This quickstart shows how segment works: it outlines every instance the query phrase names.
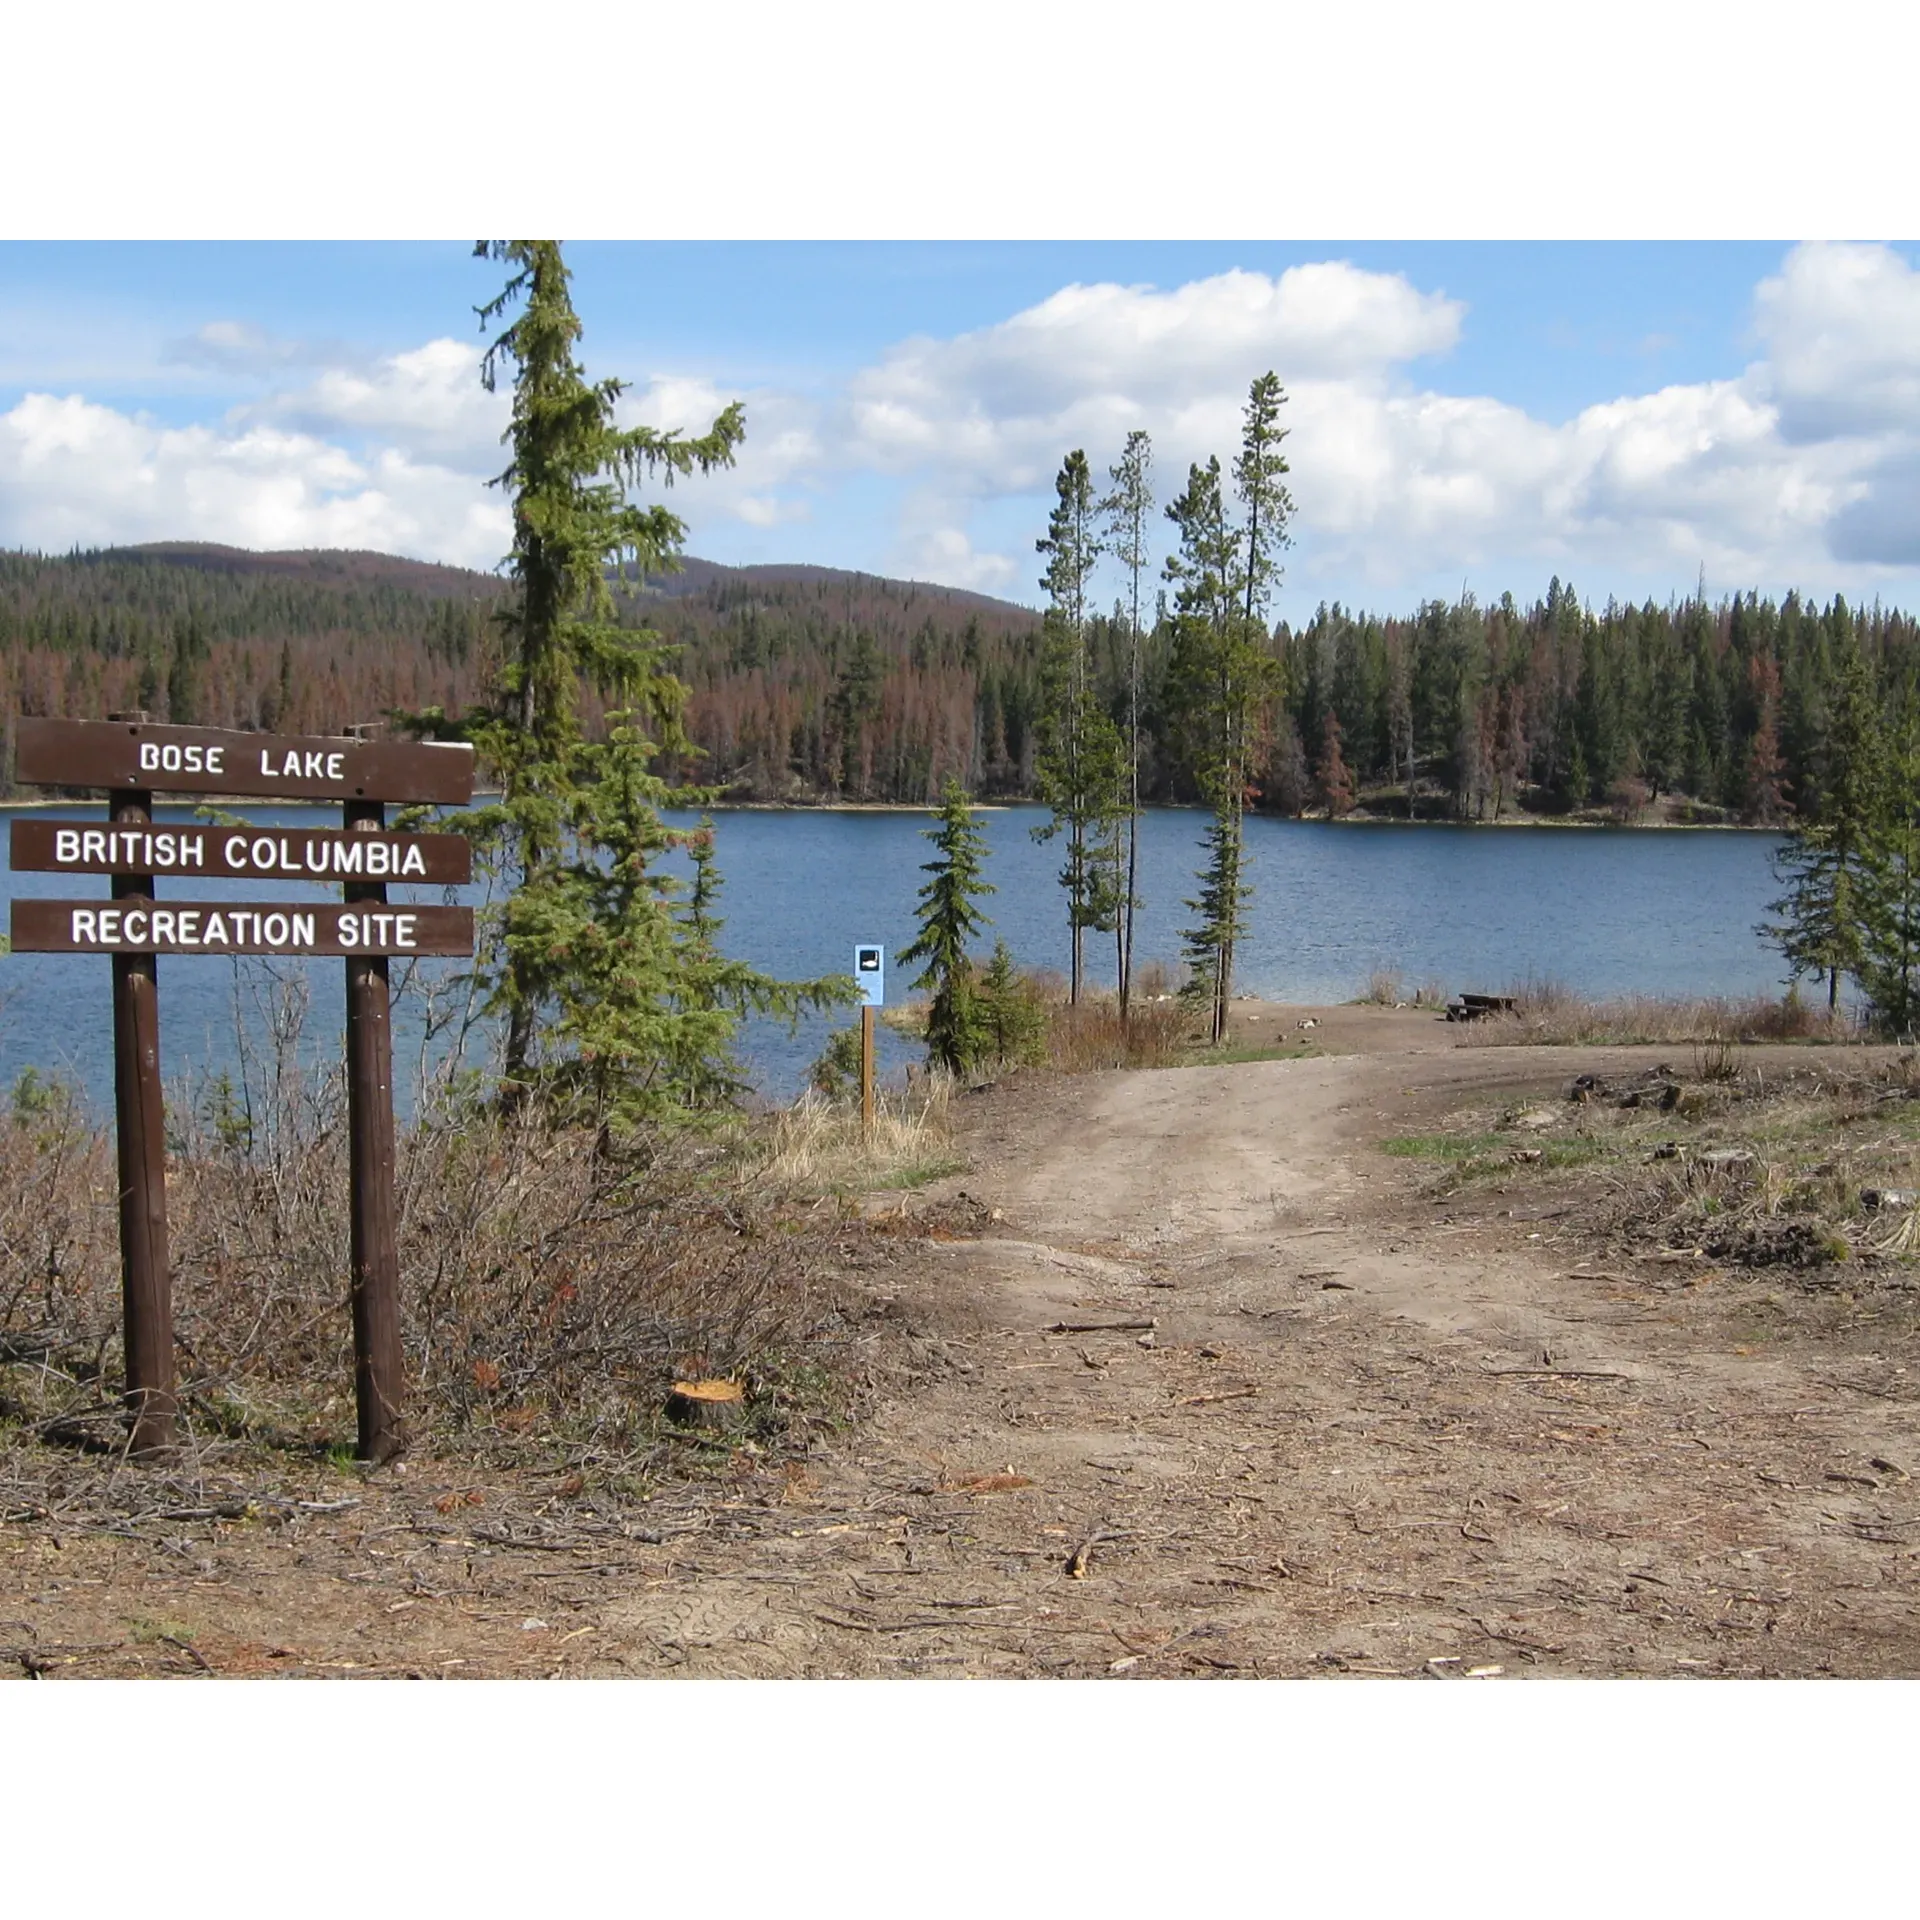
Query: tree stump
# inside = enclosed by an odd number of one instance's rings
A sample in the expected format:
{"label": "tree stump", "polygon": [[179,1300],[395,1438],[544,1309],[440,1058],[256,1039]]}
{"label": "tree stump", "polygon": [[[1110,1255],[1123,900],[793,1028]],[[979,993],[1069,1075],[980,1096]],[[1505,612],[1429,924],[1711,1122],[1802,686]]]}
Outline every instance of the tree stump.
{"label": "tree stump", "polygon": [[713,1429],[723,1429],[736,1424],[745,1409],[745,1388],[739,1381],[722,1379],[674,1381],[665,1404],[666,1417],[677,1425]]}

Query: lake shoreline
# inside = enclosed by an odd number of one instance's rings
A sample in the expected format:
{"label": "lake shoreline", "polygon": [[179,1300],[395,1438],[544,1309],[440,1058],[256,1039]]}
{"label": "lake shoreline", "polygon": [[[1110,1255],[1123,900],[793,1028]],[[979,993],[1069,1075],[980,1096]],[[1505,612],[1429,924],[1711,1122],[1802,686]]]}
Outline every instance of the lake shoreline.
{"label": "lake shoreline", "polygon": [[[1782,836],[1790,828],[1734,822],[1654,820],[1632,821],[1528,815],[1486,820],[1457,820],[1355,812],[1334,819],[1322,814],[1265,814],[1253,809],[1246,817],[1286,824],[1356,828],[1588,831],[1648,833],[1720,833]],[[888,802],[717,801],[699,808],[667,808],[662,811],[722,814],[863,815],[910,815],[932,818],[939,810],[937,805]],[[0,800],[0,815],[65,809],[104,804],[104,800],[13,798]],[[226,807],[262,804],[259,796],[185,796],[175,799],[162,796],[156,802],[163,806]],[[1002,813],[1042,807],[1037,800],[1016,798],[970,802],[975,813]],[[1143,805],[1143,815],[1209,812],[1201,803],[1157,802]],[[475,792],[474,804],[492,804],[499,794]],[[332,802],[281,803],[330,811]]]}

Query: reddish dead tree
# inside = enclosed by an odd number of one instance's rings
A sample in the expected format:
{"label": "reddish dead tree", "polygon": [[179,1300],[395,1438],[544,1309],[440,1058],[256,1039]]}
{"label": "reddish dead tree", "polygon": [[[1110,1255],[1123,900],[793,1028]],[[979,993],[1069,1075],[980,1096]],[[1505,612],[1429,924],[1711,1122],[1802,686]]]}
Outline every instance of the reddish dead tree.
{"label": "reddish dead tree", "polygon": [[1352,778],[1342,752],[1342,732],[1336,712],[1330,705],[1326,712],[1318,777],[1321,795],[1330,819],[1342,817],[1352,809],[1354,798]]}
{"label": "reddish dead tree", "polygon": [[1750,673],[1757,717],[1756,728],[1751,747],[1743,817],[1751,824],[1777,825],[1793,811],[1785,796],[1784,763],[1779,741],[1780,672],[1776,663],[1767,653],[1756,653],[1751,660]]}

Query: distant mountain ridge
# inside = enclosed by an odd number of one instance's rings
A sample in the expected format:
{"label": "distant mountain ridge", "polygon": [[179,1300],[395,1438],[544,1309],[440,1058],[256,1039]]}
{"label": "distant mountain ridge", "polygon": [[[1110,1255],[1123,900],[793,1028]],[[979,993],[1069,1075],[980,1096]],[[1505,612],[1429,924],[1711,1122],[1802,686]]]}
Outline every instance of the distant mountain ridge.
{"label": "distant mountain ridge", "polygon": [[[0,551],[0,793],[9,787],[12,715],[85,717],[134,708],[173,722],[318,735],[397,713],[469,713],[496,684],[505,632],[496,618],[512,588],[502,575],[359,549],[258,551],[217,543],[166,541],[55,555]],[[686,726],[698,752],[663,767],[752,799],[927,799],[949,774],[995,794],[1025,785],[1042,624],[1035,610],[965,590],[804,563],[730,567],[693,556],[681,572],[651,579],[621,609],[624,621],[658,630],[688,691]],[[581,718],[590,731],[604,723],[603,691],[582,681]]]}
{"label": "distant mountain ridge", "polygon": [[[167,541],[91,550],[75,556],[80,562],[133,561],[234,575],[269,574],[335,584],[382,584],[410,590],[429,598],[489,596],[504,591],[505,581],[498,574],[367,550],[341,549],[255,550],[214,543]],[[761,563],[737,566],[686,555],[679,572],[648,577],[644,591],[668,599],[679,599],[716,589],[797,586],[858,594],[867,589],[895,590],[948,605],[1031,621],[1033,609],[972,590],[802,562]]]}

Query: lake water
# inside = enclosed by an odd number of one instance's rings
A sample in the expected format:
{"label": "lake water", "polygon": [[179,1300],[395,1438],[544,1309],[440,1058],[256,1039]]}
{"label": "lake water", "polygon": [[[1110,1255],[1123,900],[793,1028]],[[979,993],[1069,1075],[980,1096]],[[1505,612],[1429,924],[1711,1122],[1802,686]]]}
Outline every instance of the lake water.
{"label": "lake water", "polygon": [[[1782,960],[1753,930],[1777,892],[1769,867],[1776,836],[1728,832],[1327,824],[1248,819],[1253,898],[1235,991],[1311,1004],[1353,998],[1377,964],[1458,991],[1497,991],[1528,975],[1551,977],[1587,993],[1736,994],[1780,989]],[[908,980],[890,957],[912,939],[921,863],[931,857],[924,813],[751,812],[717,815],[727,952],[789,979],[849,970],[855,943],[878,940],[889,950],[888,996],[901,999]],[[309,984],[308,1057],[337,1049],[344,987],[341,961],[248,961],[163,957],[160,962],[163,1069],[171,1081],[232,1065],[239,1027],[258,1032],[269,968]],[[29,1066],[71,1075],[104,1107],[111,1102],[109,963],[105,958],[19,954],[0,959],[0,1086]],[[1032,841],[1038,808],[983,811],[994,894],[982,904],[1022,964],[1066,968],[1060,844]],[[1139,958],[1177,960],[1205,819],[1198,811],[1153,811],[1143,822]],[[772,1096],[791,1096],[823,1044],[828,1021],[809,1021],[797,1035],[757,1022],[741,1050],[755,1083]],[[158,897],[326,899],[324,888],[241,881],[160,881]],[[107,897],[107,880],[0,873],[0,896]],[[269,827],[338,824],[331,809],[245,807],[245,816]],[[896,1075],[919,1050],[882,1030],[881,1067]],[[1114,979],[1110,940],[1089,935],[1089,965],[1096,984]],[[402,1016],[397,1041],[400,1082],[419,1027]],[[40,811],[38,817],[102,818],[99,806]],[[441,890],[393,888],[393,899],[439,900]],[[193,819],[192,807],[160,807],[161,818]]]}

